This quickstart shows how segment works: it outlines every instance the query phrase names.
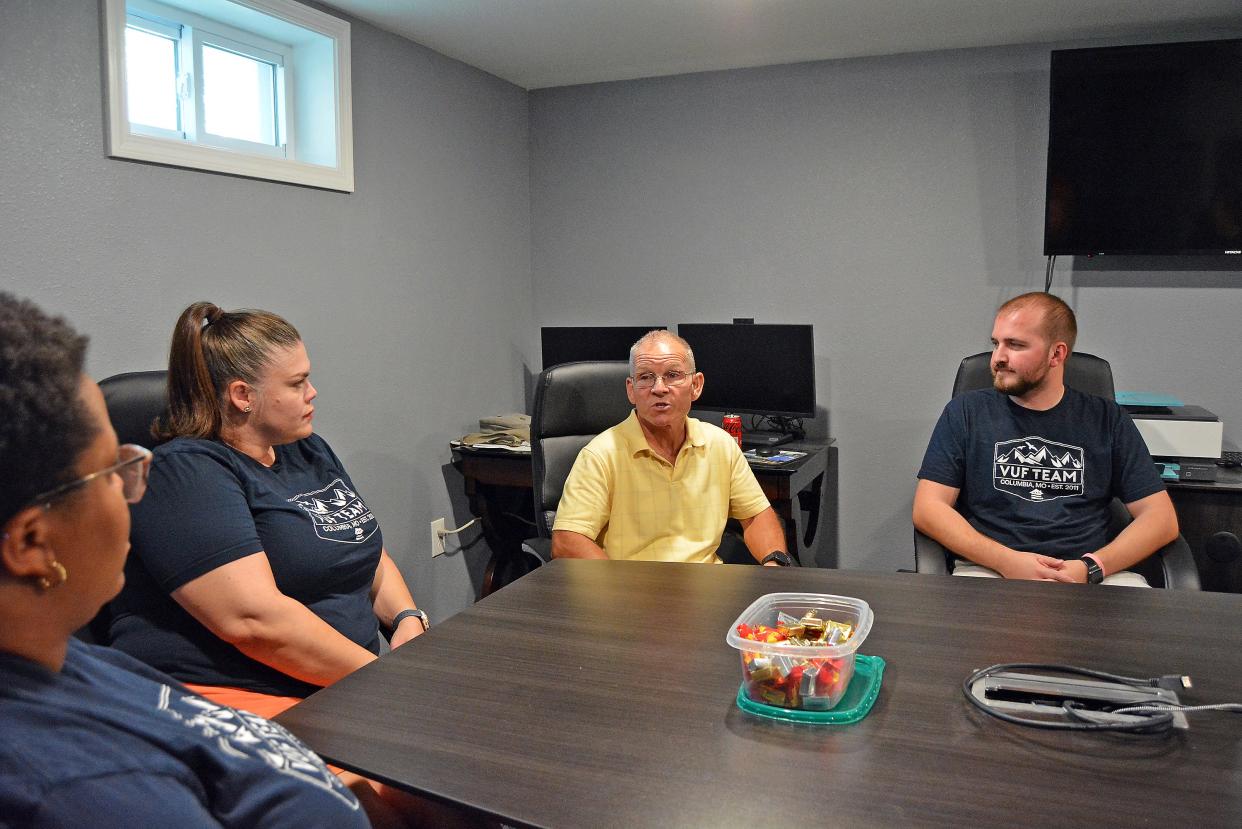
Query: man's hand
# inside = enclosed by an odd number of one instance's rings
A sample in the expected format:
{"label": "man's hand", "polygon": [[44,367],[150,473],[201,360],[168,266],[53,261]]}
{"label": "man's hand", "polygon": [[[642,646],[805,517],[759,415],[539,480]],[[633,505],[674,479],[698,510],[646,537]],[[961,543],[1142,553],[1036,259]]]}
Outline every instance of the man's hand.
{"label": "man's hand", "polygon": [[1087,583],[1087,567],[1084,561],[1080,559],[1070,560],[1064,562],[1064,571],[1072,576],[1072,581],[1076,583]]}
{"label": "man's hand", "polygon": [[1073,562],[1067,562],[1057,558],[1033,553],[1015,551],[1005,557],[997,569],[1007,579],[1041,580],[1066,582],[1085,581],[1085,566],[1081,578],[1075,578],[1074,572],[1066,567]]}

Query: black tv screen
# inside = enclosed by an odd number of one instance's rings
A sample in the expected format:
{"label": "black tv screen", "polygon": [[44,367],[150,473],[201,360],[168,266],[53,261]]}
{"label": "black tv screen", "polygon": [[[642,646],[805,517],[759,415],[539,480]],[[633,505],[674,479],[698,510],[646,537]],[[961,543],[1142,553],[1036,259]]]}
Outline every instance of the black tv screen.
{"label": "black tv screen", "polygon": [[1052,51],[1051,56],[1051,90],[1045,214],[1044,254],[1242,254],[1242,40],[1212,41]]}
{"label": "black tv screen", "polygon": [[541,328],[542,369],[563,363],[595,360],[628,361],[630,347],[648,331],[666,326],[558,326]]}
{"label": "black tv screen", "polygon": [[679,324],[676,332],[689,343],[695,355],[696,368],[705,375],[704,391],[693,408],[714,411],[810,418],[815,416],[816,396],[815,387],[813,326],[796,324]]}

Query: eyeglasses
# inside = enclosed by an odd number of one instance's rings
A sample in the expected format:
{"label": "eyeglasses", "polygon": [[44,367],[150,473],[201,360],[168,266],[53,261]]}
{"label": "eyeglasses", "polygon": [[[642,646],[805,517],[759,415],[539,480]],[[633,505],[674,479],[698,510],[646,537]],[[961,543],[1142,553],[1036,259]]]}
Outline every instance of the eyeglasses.
{"label": "eyeglasses", "polygon": [[675,387],[683,385],[690,377],[690,373],[677,370],[671,370],[660,375],[650,372],[645,372],[637,375],[632,379],[636,389],[645,390],[653,388],[661,379],[666,387]]}
{"label": "eyeglasses", "polygon": [[147,476],[153,452],[137,444],[126,444],[119,447],[117,463],[103,469],[56,487],[33,498],[30,503],[50,505],[50,502],[98,478],[115,473],[119,475],[122,481],[124,497],[127,503],[134,504],[141,500],[146,488]]}

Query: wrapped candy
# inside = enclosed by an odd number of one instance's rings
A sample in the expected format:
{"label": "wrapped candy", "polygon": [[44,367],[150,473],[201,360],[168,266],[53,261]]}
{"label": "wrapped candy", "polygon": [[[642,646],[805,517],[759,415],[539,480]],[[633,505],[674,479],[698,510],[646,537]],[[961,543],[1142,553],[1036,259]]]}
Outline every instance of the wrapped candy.
{"label": "wrapped candy", "polygon": [[[853,671],[843,676],[842,659],[796,656],[778,653],[768,655],[743,652],[743,663],[748,696],[754,700],[779,707],[825,709],[834,705]],[[821,619],[812,611],[799,618],[780,613],[776,626],[739,624],[736,629],[739,637],[768,644],[807,647],[840,645],[852,635],[853,626],[847,623]]]}

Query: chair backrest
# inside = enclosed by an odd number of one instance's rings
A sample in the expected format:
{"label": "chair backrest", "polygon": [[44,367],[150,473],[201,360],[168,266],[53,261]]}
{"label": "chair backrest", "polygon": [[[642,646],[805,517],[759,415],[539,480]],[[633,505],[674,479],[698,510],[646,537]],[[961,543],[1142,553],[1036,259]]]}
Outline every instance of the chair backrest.
{"label": "chair backrest", "polygon": [[552,526],[565,481],[579,452],[596,435],[626,419],[632,408],[624,391],[629,363],[622,361],[593,361],[562,364],[543,371],[538,377],[531,426],[531,435],[536,528],[541,537],[550,538]]}
{"label": "chair backrest", "polygon": [[[1080,391],[1113,400],[1115,393],[1111,367],[1107,360],[1088,353],[1074,351],[1066,361],[1064,381],[1066,385]],[[956,397],[967,391],[989,387],[993,384],[990,367],[991,352],[982,352],[963,358],[954,381],[952,395]]]}
{"label": "chair backrest", "polygon": [[101,380],[99,384],[104,395],[108,413],[121,444],[134,443],[150,448],[159,443],[152,434],[152,425],[167,409],[166,370],[121,373]]}
{"label": "chair backrest", "polygon": [[[164,412],[167,406],[165,370],[128,372],[112,376],[99,381],[111,421],[121,444],[134,443],[151,449],[161,442],[152,435],[152,425]],[[110,619],[110,604],[105,604],[93,620],[74,634],[87,643],[107,644]]]}

